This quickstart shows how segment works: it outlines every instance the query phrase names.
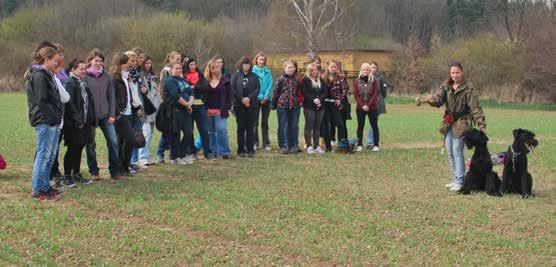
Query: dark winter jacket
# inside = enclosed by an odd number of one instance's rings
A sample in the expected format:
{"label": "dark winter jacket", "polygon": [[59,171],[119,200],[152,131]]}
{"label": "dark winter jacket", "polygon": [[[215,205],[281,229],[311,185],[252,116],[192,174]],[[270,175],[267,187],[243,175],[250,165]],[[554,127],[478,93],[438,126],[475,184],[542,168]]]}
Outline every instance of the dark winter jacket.
{"label": "dark winter jacket", "polygon": [[46,124],[50,126],[55,126],[60,124],[62,120],[63,108],[60,98],[59,92],[53,77],[53,74],[43,69],[36,70],[31,68],[27,85],[28,113],[30,123],[33,127],[39,124]]}
{"label": "dark winter jacket", "polygon": [[295,75],[291,76],[284,74],[278,78],[274,86],[272,94],[271,105],[272,109],[280,108],[295,109],[299,107],[300,103],[298,97],[299,91],[299,84],[296,79]]}
{"label": "dark winter jacket", "polygon": [[231,80],[231,88],[233,96],[233,107],[243,107],[242,98],[247,97],[250,99],[250,107],[258,107],[259,105],[258,97],[260,89],[260,84],[259,77],[251,71],[246,74],[242,71],[238,71],[232,75]]}
{"label": "dark winter jacket", "polygon": [[[65,88],[70,96],[70,101],[64,105],[66,105],[66,111],[64,115],[64,126],[63,131],[66,144],[89,144],[93,142],[93,127],[97,127],[97,122],[94,101],[92,94],[86,83],[74,76],[70,76],[64,85]],[[87,111],[85,116],[85,102],[82,93],[81,82],[85,87],[87,98]]]}
{"label": "dark winter jacket", "polygon": [[[301,89],[303,96],[303,107],[308,108],[312,110],[321,110],[324,106],[324,100],[327,94],[327,88],[324,82],[321,81],[320,87],[314,87],[312,82],[310,78],[306,77],[302,80]],[[318,98],[322,104],[319,108],[313,101]]]}

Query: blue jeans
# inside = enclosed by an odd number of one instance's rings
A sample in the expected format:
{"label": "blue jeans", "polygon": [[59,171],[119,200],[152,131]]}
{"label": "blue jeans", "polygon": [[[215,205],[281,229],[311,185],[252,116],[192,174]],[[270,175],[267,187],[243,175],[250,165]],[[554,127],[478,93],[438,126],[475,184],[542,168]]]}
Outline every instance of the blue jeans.
{"label": "blue jeans", "polygon": [[[109,154],[109,171],[111,176],[116,176],[120,174],[121,168],[119,153],[118,136],[117,136],[114,124],[108,124],[108,118],[105,118],[98,121],[98,124],[102,131],[106,140],[107,145]],[[93,175],[99,175],[99,169],[96,156],[96,140],[92,143],[87,145],[86,148],[87,161],[89,169],[89,173]],[[95,136],[94,132],[92,136]]]}
{"label": "blue jeans", "polygon": [[157,159],[164,159],[164,153],[166,150],[170,150],[170,145],[171,137],[168,135],[166,135],[162,134],[158,144],[157,151]]}
{"label": "blue jeans", "polygon": [[[208,130],[208,119],[206,107],[203,105],[194,105],[192,115],[191,113],[192,118],[192,122],[196,124],[201,140],[201,144],[203,149],[203,153],[206,158],[211,152],[209,137]],[[191,151],[196,151],[195,142],[190,146],[192,146]]]}
{"label": "blue jeans", "polygon": [[208,125],[209,143],[211,151],[217,156],[227,156],[231,153],[229,145],[228,135],[227,128],[227,118],[223,118],[219,115],[215,116],[208,117]]}
{"label": "blue jeans", "polygon": [[[134,131],[142,131],[143,129],[143,122],[139,120],[136,116],[133,116],[132,127]],[[139,155],[139,149],[135,148],[133,148],[131,156],[131,164],[136,164],[138,163]]]}
{"label": "blue jeans", "polygon": [[280,148],[286,149],[299,148],[298,140],[300,108],[293,109],[281,108],[277,108],[278,122],[278,140]]}
{"label": "blue jeans", "polygon": [[447,133],[445,139],[445,145],[453,177],[452,178],[452,182],[462,185],[465,173],[464,147],[464,142],[462,138],[454,138],[452,129],[450,128]]}
{"label": "blue jeans", "polygon": [[40,124],[35,126],[36,137],[37,151],[32,174],[32,190],[34,194],[43,193],[47,193],[50,189],[50,174],[55,158],[57,152],[60,130],[57,126],[50,126],[46,124]]}
{"label": "blue jeans", "polygon": [[154,126],[155,128],[154,122],[144,122],[142,128],[143,134],[145,138],[146,144],[145,142],[145,147],[138,150],[139,156],[139,161],[143,163],[145,163],[149,161],[151,156],[150,152],[152,141]]}

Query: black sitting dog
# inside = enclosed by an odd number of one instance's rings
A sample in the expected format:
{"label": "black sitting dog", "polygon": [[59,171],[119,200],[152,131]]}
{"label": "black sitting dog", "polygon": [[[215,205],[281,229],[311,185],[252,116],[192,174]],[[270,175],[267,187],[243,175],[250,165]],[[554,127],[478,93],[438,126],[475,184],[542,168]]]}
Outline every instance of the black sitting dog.
{"label": "black sitting dog", "polygon": [[500,196],[500,186],[501,182],[498,175],[493,170],[493,166],[490,154],[487,147],[488,137],[482,132],[476,129],[472,129],[465,132],[463,136],[464,141],[468,149],[476,148],[473,154],[469,170],[464,178],[463,184],[459,192],[464,194],[468,194],[472,191],[486,191],[487,194],[494,196]]}
{"label": "black sitting dog", "polygon": [[534,151],[538,143],[533,132],[523,129],[515,129],[513,132],[514,140],[512,145],[508,149],[507,155],[504,164],[502,184],[500,189],[500,193],[517,193],[521,194],[523,198],[527,198],[536,196],[532,192],[532,177],[528,171],[528,165],[527,154]]}

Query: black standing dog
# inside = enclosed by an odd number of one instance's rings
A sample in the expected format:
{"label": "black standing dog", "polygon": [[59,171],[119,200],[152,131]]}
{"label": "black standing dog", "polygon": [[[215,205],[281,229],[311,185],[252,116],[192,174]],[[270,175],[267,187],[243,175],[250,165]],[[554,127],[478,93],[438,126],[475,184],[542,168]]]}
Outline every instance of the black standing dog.
{"label": "black standing dog", "polygon": [[501,182],[498,175],[493,170],[493,166],[490,154],[487,147],[488,137],[482,132],[476,129],[472,129],[465,132],[463,136],[464,141],[468,149],[475,148],[471,161],[470,167],[464,179],[462,187],[459,192],[464,194],[468,194],[472,191],[486,191],[487,194],[495,196],[500,196],[500,186]]}
{"label": "black standing dog", "polygon": [[532,177],[528,171],[528,163],[527,154],[534,151],[538,143],[533,132],[523,129],[515,129],[513,132],[514,140],[512,145],[508,149],[507,156],[504,163],[502,185],[500,189],[500,193],[519,193],[524,198],[534,197],[532,190]]}

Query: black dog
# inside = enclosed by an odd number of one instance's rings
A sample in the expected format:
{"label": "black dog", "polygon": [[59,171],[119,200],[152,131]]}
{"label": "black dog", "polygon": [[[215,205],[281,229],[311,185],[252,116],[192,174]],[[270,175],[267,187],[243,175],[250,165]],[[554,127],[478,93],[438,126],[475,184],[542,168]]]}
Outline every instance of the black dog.
{"label": "black dog", "polygon": [[539,142],[535,138],[535,134],[530,131],[523,129],[515,129],[513,132],[514,139],[513,144],[509,147],[504,164],[502,184],[500,191],[501,194],[506,193],[519,193],[524,198],[534,197],[532,190],[532,177],[528,171],[528,165],[527,154],[534,151]]}
{"label": "black dog", "polygon": [[487,147],[488,137],[482,132],[476,129],[472,129],[465,132],[463,136],[464,141],[468,149],[476,148],[473,154],[469,170],[464,178],[462,188],[458,191],[464,194],[468,194],[472,191],[486,191],[487,194],[495,196],[500,196],[499,190],[501,182],[498,175],[493,170],[493,166],[490,154]]}

